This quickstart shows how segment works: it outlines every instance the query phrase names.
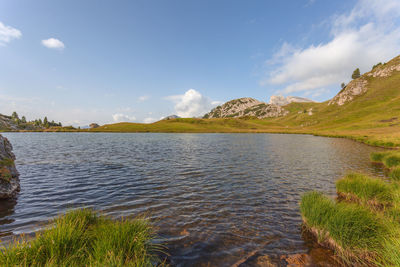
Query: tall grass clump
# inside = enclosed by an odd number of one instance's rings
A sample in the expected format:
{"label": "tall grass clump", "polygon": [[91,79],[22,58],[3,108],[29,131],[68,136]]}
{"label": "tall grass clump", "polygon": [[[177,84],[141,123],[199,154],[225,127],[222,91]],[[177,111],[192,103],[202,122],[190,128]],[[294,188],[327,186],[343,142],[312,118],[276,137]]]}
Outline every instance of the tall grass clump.
{"label": "tall grass clump", "polygon": [[390,173],[390,178],[394,181],[400,181],[400,167],[395,167],[397,168],[392,169]]}
{"label": "tall grass clump", "polygon": [[[345,262],[350,263],[358,263],[362,265],[391,265],[396,262],[395,249],[391,254],[388,245],[388,240],[398,240],[399,235],[398,224],[380,214],[374,212],[362,206],[350,203],[337,203],[320,193],[315,192],[311,192],[304,195],[301,201],[300,208],[306,228],[317,237],[319,243],[324,244],[335,250],[336,254]],[[400,245],[395,248],[399,249]]]}
{"label": "tall grass clump", "polygon": [[392,206],[394,201],[398,200],[398,193],[397,186],[392,184],[387,183],[380,179],[374,178],[361,174],[351,173],[340,179],[336,182],[336,186],[339,197],[348,200],[353,201],[357,201],[377,207]]}
{"label": "tall grass clump", "polygon": [[372,152],[370,155],[371,160],[374,162],[382,162],[384,157],[387,156],[388,153],[386,152]]}
{"label": "tall grass clump", "polygon": [[383,162],[386,167],[391,168],[400,165],[400,155],[398,154],[391,154],[393,155],[389,155],[383,158]]}
{"label": "tall grass clump", "polygon": [[153,231],[147,220],[141,218],[133,220],[127,220],[115,221],[88,209],[79,209],[68,212],[52,221],[51,227],[37,233],[34,239],[28,241],[26,238],[21,238],[8,246],[1,249],[0,254],[0,266],[150,266],[158,261],[154,253],[157,247],[151,241],[154,236]]}

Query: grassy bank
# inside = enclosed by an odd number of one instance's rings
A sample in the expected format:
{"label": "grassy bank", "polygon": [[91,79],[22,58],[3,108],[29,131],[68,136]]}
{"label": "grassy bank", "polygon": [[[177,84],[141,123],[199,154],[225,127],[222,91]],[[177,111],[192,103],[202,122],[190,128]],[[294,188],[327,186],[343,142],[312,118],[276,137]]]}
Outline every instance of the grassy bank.
{"label": "grassy bank", "polygon": [[35,237],[31,240],[23,238],[14,242],[7,247],[1,249],[0,254],[0,266],[152,266],[160,262],[155,253],[161,248],[151,242],[154,237],[153,230],[146,219],[140,218],[133,220],[113,220],[87,209],[81,209],[68,212],[64,215],[57,218],[51,222],[52,227],[37,233]]}
{"label": "grassy bank", "polygon": [[[317,192],[309,192],[302,197],[300,207],[305,229],[314,235],[319,244],[333,249],[343,263],[353,266],[357,264],[361,266],[400,266],[400,185],[396,179],[386,180],[353,173],[347,175],[336,182],[336,186],[338,197],[335,201]],[[398,154],[392,150],[388,152],[371,154],[371,160],[381,162],[393,169],[392,160],[386,160]],[[396,174],[398,169],[395,166]]]}
{"label": "grassy bank", "polygon": [[398,151],[386,151],[382,152],[376,152],[371,154],[371,160],[374,162],[379,163],[384,165],[385,167],[389,172],[389,177],[394,181],[400,181],[400,152]]}

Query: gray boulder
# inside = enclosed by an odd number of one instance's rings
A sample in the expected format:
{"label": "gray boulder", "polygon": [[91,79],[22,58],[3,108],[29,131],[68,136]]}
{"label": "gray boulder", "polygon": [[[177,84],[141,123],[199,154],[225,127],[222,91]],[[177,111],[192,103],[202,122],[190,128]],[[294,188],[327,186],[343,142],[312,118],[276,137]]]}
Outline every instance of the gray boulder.
{"label": "gray boulder", "polygon": [[12,146],[8,139],[0,135],[0,199],[7,199],[15,197],[20,190],[19,174],[14,164],[15,156],[12,152]]}

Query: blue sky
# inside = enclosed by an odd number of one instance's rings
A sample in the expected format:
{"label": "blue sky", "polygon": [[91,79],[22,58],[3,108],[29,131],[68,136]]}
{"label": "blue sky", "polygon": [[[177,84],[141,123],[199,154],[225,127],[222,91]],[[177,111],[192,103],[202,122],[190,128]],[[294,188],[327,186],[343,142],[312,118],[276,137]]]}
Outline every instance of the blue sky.
{"label": "blue sky", "polygon": [[92,122],[107,123],[122,121],[151,122],[172,114],[188,117],[202,115],[217,104],[239,97],[251,97],[268,102],[270,96],[276,94],[302,96],[321,101],[329,99],[338,92],[341,82],[348,82],[353,68],[360,67],[362,72],[368,71],[377,62],[386,61],[400,53],[400,0],[312,0],[257,1],[215,0],[204,1],[184,0],[105,1],[101,0],[76,1],[28,0],[0,0],[0,113],[9,114],[14,110],[30,119],[47,116],[64,124],[86,125]]}

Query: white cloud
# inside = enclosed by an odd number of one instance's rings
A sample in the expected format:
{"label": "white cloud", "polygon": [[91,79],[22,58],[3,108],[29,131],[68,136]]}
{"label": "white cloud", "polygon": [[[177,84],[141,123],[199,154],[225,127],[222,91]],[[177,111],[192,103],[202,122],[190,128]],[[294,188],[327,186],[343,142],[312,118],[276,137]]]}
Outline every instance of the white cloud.
{"label": "white cloud", "polygon": [[139,102],[143,102],[149,99],[151,97],[148,95],[142,95],[144,96],[140,96],[138,99]]}
{"label": "white cloud", "polygon": [[149,117],[147,118],[146,118],[142,121],[145,123],[152,123],[156,121],[157,121],[157,119]]}
{"label": "white cloud", "polygon": [[22,34],[21,31],[10,26],[4,25],[1,21],[0,24],[0,46],[3,46],[8,43],[12,40],[21,38]]}
{"label": "white cloud", "polygon": [[190,89],[182,95],[170,96],[166,98],[175,102],[175,113],[179,116],[185,118],[196,117],[201,116],[208,112],[220,102],[212,101],[194,89]]}
{"label": "white cloud", "polygon": [[42,45],[48,48],[53,49],[63,50],[65,47],[64,43],[61,41],[55,38],[48,38],[50,39],[43,40],[41,41]]}
{"label": "white cloud", "polygon": [[353,70],[358,67],[364,72],[369,71],[374,64],[388,60],[398,55],[400,48],[400,0],[359,0],[354,8],[348,13],[333,17],[330,22],[330,28],[332,39],[328,42],[309,46],[302,49],[297,49],[292,45],[284,43],[281,48],[267,63],[270,67],[274,65],[275,69],[269,72],[267,78],[261,81],[261,85],[269,84],[284,85],[282,93],[287,94],[295,92],[316,90],[348,81]]}
{"label": "white cloud", "polygon": [[114,123],[115,122],[131,122],[136,120],[137,119],[133,116],[130,116],[125,114],[119,113],[112,115]]}

